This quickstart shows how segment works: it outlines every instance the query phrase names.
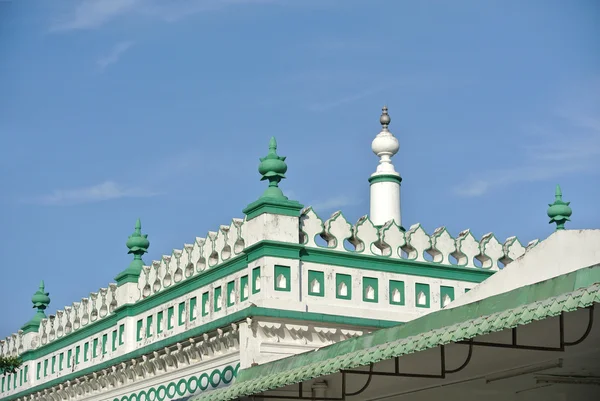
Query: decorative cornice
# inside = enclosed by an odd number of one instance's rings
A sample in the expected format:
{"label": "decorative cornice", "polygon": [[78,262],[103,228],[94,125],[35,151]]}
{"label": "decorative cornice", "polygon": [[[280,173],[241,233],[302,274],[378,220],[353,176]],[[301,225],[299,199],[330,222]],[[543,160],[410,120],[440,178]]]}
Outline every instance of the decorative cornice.
{"label": "decorative cornice", "polygon": [[239,351],[239,333],[237,324],[232,324],[227,327],[218,329],[211,334],[205,333],[146,354],[117,363],[110,361],[90,367],[93,371],[83,373],[76,371],[60,379],[60,382],[49,386],[42,384],[34,388],[6,397],[3,401],[15,400],[19,401],[32,400],[55,401],[75,400],[89,396],[98,391],[107,391],[123,387],[129,384],[154,377],[209,360]]}

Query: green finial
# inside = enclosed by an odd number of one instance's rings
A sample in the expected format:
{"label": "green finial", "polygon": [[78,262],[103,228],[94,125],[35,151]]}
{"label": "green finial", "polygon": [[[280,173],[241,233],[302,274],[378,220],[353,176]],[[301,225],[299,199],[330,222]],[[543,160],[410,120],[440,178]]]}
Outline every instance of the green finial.
{"label": "green finial", "polygon": [[262,176],[261,180],[269,180],[269,186],[260,198],[272,198],[276,199],[287,200],[280,188],[278,186],[280,181],[285,178],[285,174],[287,170],[287,166],[285,162],[286,157],[277,156],[277,143],[275,137],[271,137],[269,144],[269,152],[264,158],[260,158],[259,172]]}
{"label": "green finial", "polygon": [[122,272],[115,278],[118,285],[128,282],[136,282],[142,270],[144,264],[142,257],[148,250],[150,243],[147,238],[147,234],[141,234],[141,222],[139,218],[136,222],[134,231],[128,238],[126,245],[129,249],[128,254],[133,254],[134,258],[127,269]]}
{"label": "green finial", "polygon": [[265,157],[261,158],[258,170],[262,177],[261,180],[269,180],[269,185],[259,199],[248,205],[243,211],[248,221],[265,213],[298,217],[303,206],[298,201],[289,200],[278,186],[280,181],[285,178],[285,174],[287,170],[287,166],[285,162],[286,158],[277,154],[277,144],[276,139],[272,137],[269,143],[269,152]]}
{"label": "green finial", "polygon": [[25,324],[22,328],[25,332],[36,331],[39,327],[40,323],[42,319],[46,318],[45,310],[50,303],[49,293],[45,291],[45,287],[43,279],[40,283],[39,288],[34,294],[31,300],[33,304],[33,308],[37,308],[37,312],[29,322]]}
{"label": "green finial", "polygon": [[570,221],[569,217],[571,216],[572,210],[569,206],[570,202],[564,202],[562,199],[562,193],[561,188],[557,184],[555,192],[555,200],[553,204],[549,204],[547,214],[550,219],[549,223],[556,223],[556,230],[564,230],[566,221]]}

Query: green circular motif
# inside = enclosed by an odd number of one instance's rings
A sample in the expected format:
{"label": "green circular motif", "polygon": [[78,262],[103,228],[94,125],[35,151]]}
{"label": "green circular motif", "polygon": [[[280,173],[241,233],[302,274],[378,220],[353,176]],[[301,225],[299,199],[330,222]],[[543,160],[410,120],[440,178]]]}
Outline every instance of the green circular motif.
{"label": "green circular motif", "polygon": [[176,390],[176,386],[174,382],[170,382],[166,388],[166,395],[170,398],[174,397],[175,396],[177,392]]}
{"label": "green circular motif", "polygon": [[187,380],[187,389],[190,393],[194,393],[198,388],[198,377],[197,379],[194,375]]}
{"label": "green circular motif", "polygon": [[185,395],[185,394],[187,390],[187,381],[184,379],[180,379],[176,386],[176,390],[177,394],[181,396]]}
{"label": "green circular motif", "polygon": [[[221,381],[221,374],[219,370],[215,370],[210,374],[209,381],[211,385],[211,386],[216,388],[220,383]],[[218,376],[218,381],[215,381],[215,376]]]}
{"label": "green circular motif", "polygon": [[223,369],[223,370],[221,374],[221,379],[224,384],[229,384],[233,379],[235,375],[235,372],[233,367],[232,366],[228,366]]}
{"label": "green circular motif", "polygon": [[167,394],[167,390],[165,386],[164,385],[160,385],[157,390],[157,397],[158,401],[163,401],[165,398]]}
{"label": "green circular motif", "polygon": [[152,387],[152,388],[149,389],[147,393],[147,400],[150,401],[155,401],[157,398],[157,393],[156,389]]}
{"label": "green circular motif", "polygon": [[[208,388],[210,380],[208,375],[207,373],[203,373],[198,380],[198,384],[201,390],[204,391]],[[202,383],[204,382],[205,384]]]}
{"label": "green circular motif", "polygon": [[147,396],[146,391],[143,390],[139,392],[138,397],[138,401],[147,401]]}
{"label": "green circular motif", "polygon": [[134,393],[130,395],[129,400],[130,401],[138,401],[138,395]]}
{"label": "green circular motif", "polygon": [[123,396],[122,398],[121,396],[121,401],[128,401],[128,397],[127,396]]}
{"label": "green circular motif", "polygon": [[240,364],[238,363],[235,368],[234,373],[234,377],[237,377],[238,371],[240,367]]}

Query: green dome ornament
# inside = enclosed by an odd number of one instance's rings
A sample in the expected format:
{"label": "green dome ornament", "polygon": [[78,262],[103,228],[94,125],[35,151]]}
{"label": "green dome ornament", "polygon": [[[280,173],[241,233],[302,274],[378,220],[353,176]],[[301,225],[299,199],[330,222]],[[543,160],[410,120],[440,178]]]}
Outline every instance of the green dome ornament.
{"label": "green dome ornament", "polygon": [[137,283],[140,274],[144,265],[142,257],[147,251],[150,245],[149,241],[147,238],[147,234],[142,234],[141,229],[141,221],[139,218],[136,222],[134,231],[128,238],[126,245],[129,249],[128,254],[133,254],[134,258],[127,269],[120,273],[115,279],[118,285],[119,286],[125,283],[132,282]]}
{"label": "green dome ornament", "polygon": [[269,151],[266,157],[260,158],[260,163],[258,169],[259,172],[262,176],[261,181],[265,180],[269,180],[269,185],[261,197],[266,198],[270,198],[287,200],[282,191],[278,186],[281,180],[286,178],[284,174],[287,172],[287,166],[285,162],[286,157],[278,156],[277,153],[277,143],[275,137],[271,137],[269,144]]}
{"label": "green dome ornament", "polygon": [[556,223],[556,230],[565,230],[565,223],[571,219],[569,218],[572,214],[572,210],[569,206],[571,202],[566,202],[562,200],[562,193],[561,188],[557,184],[555,192],[555,200],[553,204],[549,204],[549,207],[547,211],[547,214],[550,219],[549,223]]}
{"label": "green dome ornament", "polygon": [[287,198],[279,187],[281,180],[286,178],[285,174],[288,168],[285,162],[286,158],[277,154],[277,142],[274,136],[269,140],[269,149],[268,154],[260,159],[258,170],[261,175],[261,181],[268,181],[269,185],[257,201],[253,202],[246,207],[243,211],[248,221],[262,214],[266,213],[298,217],[303,207],[300,203]]}
{"label": "green dome ornament", "polygon": [[42,280],[37,291],[33,295],[31,300],[33,304],[33,308],[37,308],[37,313],[33,316],[31,320],[25,324],[21,329],[26,333],[33,331],[38,331],[41,320],[47,317],[45,311],[50,303],[49,293],[45,291],[45,285],[43,280]]}

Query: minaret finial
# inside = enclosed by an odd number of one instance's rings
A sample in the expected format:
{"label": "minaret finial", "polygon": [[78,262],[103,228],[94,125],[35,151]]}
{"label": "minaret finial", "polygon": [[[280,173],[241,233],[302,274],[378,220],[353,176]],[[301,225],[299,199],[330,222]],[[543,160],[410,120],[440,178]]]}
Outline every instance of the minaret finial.
{"label": "minaret finial", "polygon": [[141,221],[138,217],[135,224],[134,231],[128,238],[126,245],[129,250],[127,254],[133,254],[134,258],[127,269],[120,273],[115,279],[119,285],[129,282],[133,282],[137,283],[137,279],[141,272],[144,264],[142,257],[148,250],[150,243],[147,238],[147,234],[142,234],[141,228],[142,229]]}
{"label": "minaret finial", "polygon": [[33,304],[33,308],[37,308],[37,312],[30,321],[23,326],[22,329],[24,332],[37,331],[39,327],[40,323],[42,319],[46,318],[45,311],[50,303],[49,293],[45,291],[45,285],[43,280],[41,279],[38,290],[34,294],[31,300]]}
{"label": "minaret finial", "polygon": [[555,191],[555,200],[553,204],[549,204],[549,207],[547,211],[547,214],[550,219],[549,223],[556,223],[556,230],[565,230],[565,223],[571,219],[569,218],[572,214],[572,210],[569,206],[571,202],[564,202],[562,199],[562,193],[561,189],[559,185],[557,185]]}
{"label": "minaret finial", "polygon": [[388,113],[388,107],[384,105],[382,109],[382,113],[380,117],[380,123],[382,126],[382,130],[384,131],[388,131],[388,127],[391,121],[391,119]]}
{"label": "minaret finial", "polygon": [[277,155],[277,143],[275,137],[271,137],[269,144],[269,149],[268,153],[265,157],[261,158],[258,170],[262,176],[261,180],[269,180],[269,185],[267,189],[260,198],[270,198],[283,200],[287,200],[280,188],[277,186],[282,179],[285,179],[285,174],[287,170],[287,166],[285,162],[286,157],[284,157]]}
{"label": "minaret finial", "polygon": [[397,153],[399,149],[399,142],[388,129],[391,119],[389,115],[387,106],[382,107],[382,113],[380,117],[380,122],[382,126],[382,130],[375,138],[372,142],[372,150],[380,159],[379,165],[376,173],[386,173],[397,174],[390,158]]}

